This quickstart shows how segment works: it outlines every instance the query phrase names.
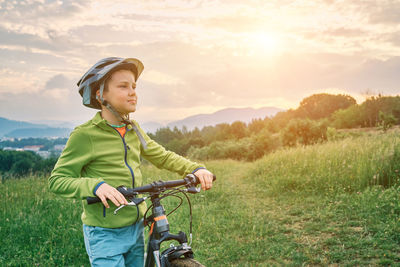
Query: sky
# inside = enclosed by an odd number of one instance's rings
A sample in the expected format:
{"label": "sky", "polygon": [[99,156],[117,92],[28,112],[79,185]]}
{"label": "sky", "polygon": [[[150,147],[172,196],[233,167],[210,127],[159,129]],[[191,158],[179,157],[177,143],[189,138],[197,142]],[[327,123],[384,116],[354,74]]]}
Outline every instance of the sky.
{"label": "sky", "polygon": [[87,70],[100,59],[111,56],[139,58],[146,68],[137,82],[138,108],[131,116],[140,122],[168,122],[201,113],[211,113],[227,107],[259,107],[272,106],[285,109],[297,107],[302,99],[315,93],[350,94],[360,103],[370,94],[396,95],[400,94],[400,1],[343,0],[339,1],[327,0],[300,1],[272,0],[268,1],[236,0],[217,1],[207,0],[142,1],[122,0],[49,1],[45,0],[0,1],[0,117],[24,121],[55,120],[77,122],[81,123],[90,119],[96,111],[83,106],[76,83]]}

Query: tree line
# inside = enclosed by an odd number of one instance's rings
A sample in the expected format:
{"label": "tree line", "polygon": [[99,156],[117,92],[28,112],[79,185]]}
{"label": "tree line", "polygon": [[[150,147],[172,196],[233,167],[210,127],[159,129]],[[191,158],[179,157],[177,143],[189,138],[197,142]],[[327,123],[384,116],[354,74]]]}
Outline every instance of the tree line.
{"label": "tree line", "polygon": [[[195,129],[190,131],[184,126],[181,130],[176,127],[172,128],[166,127],[158,129],[155,134],[149,133],[150,137],[167,149],[196,160],[225,159],[231,159],[253,161],[271,152],[280,147],[290,147],[298,145],[309,145],[326,141],[329,135],[337,129],[369,127],[379,127],[385,131],[392,126],[400,123],[400,96],[374,96],[367,98],[362,104],[357,104],[353,97],[346,95],[316,94],[302,100],[298,108],[280,112],[274,116],[261,119],[254,119],[249,123],[237,121],[230,124],[224,123]],[[9,151],[1,150],[1,147],[22,147],[26,145],[44,145],[43,149],[47,150],[57,144],[66,144],[67,138],[61,138],[52,140],[43,138],[28,138],[12,141],[0,141],[0,174],[3,178],[10,176],[22,176],[32,173],[49,173],[53,168],[57,160],[56,156],[45,159],[32,152],[26,151]]]}
{"label": "tree line", "polygon": [[384,96],[380,95],[369,97],[361,104],[357,104],[355,99],[348,95],[335,95],[322,93],[310,96],[302,100],[298,108],[280,112],[273,117],[266,117],[262,119],[253,119],[249,124],[239,121],[233,122],[232,124],[222,123],[215,126],[207,126],[200,129],[196,128],[190,132],[184,126],[181,130],[176,127],[172,129],[167,127],[158,129],[155,134],[149,134],[151,138],[169,149],[182,155],[201,160],[230,158],[240,160],[255,160],[279,147],[285,146],[308,145],[326,141],[328,134],[333,132],[337,129],[371,127],[378,127],[385,130],[396,124],[400,124],[400,96]]}
{"label": "tree line", "polygon": [[57,159],[56,157],[51,157],[44,159],[35,153],[31,151],[16,151],[4,150],[0,149],[0,175],[3,179],[11,177],[16,177],[25,176],[29,174],[36,174],[49,173],[53,169]]}

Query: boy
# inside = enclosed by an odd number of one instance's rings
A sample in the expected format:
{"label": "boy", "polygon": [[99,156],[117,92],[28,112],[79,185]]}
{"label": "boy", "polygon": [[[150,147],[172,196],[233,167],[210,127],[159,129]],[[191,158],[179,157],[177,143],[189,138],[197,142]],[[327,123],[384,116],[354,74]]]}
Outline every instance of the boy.
{"label": "boy", "polygon": [[[138,212],[135,207],[121,209],[116,216],[111,213],[122,204],[127,204],[127,201],[121,193],[116,190],[117,186],[137,187],[142,185],[142,176],[140,170],[140,156],[160,168],[164,168],[182,175],[193,173],[199,178],[203,190],[211,189],[213,175],[204,166],[188,160],[172,152],[168,151],[152,140],[139,126],[137,122],[129,120],[129,113],[134,112],[137,104],[136,83],[144,67],[139,60],[132,58],[122,58],[113,57],[103,59],[98,62],[85,73],[78,83],[80,93],[83,98],[83,105],[101,110],[89,121],[75,128],[54,168],[48,182],[50,191],[65,197],[82,199],[83,210],[82,217],[85,246],[92,266],[143,266],[144,258],[144,248],[143,221],[134,222]],[[90,196],[98,196],[103,202],[87,206],[85,199]],[[143,201],[139,206],[139,215],[141,219],[146,209],[146,205]]]}

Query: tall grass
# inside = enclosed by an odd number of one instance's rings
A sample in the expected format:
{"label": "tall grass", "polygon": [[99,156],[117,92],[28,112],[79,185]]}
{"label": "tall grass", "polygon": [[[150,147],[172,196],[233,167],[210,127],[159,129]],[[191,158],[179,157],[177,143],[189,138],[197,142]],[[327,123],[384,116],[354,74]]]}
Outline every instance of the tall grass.
{"label": "tall grass", "polygon": [[248,176],[257,179],[261,187],[273,194],[300,192],[308,194],[336,194],[342,192],[359,192],[371,185],[381,185],[385,187],[391,186],[399,182],[400,174],[400,135],[396,130],[387,134],[377,133],[337,141],[333,141],[318,145],[281,150],[268,155],[256,162],[254,167]]}
{"label": "tall grass", "polygon": [[47,181],[46,177],[31,177],[31,178],[12,180],[6,180],[0,187],[0,201],[1,205],[0,212],[0,238],[1,242],[0,251],[0,266],[76,266],[83,265],[87,263],[83,253],[85,251],[81,239],[82,235],[80,221],[79,223],[81,210],[80,202],[75,200],[64,200],[56,197],[47,191]]}

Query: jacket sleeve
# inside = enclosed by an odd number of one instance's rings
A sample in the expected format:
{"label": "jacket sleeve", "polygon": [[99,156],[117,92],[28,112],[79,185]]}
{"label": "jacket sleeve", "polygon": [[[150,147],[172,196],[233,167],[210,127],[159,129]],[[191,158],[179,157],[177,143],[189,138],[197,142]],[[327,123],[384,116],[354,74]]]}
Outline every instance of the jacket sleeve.
{"label": "jacket sleeve", "polygon": [[149,137],[140,127],[137,122],[134,122],[143,136],[147,143],[147,148],[145,151],[141,145],[141,155],[147,160],[156,166],[156,167],[166,169],[177,173],[181,175],[185,175],[192,172],[197,169],[201,168],[205,168],[205,166],[201,164],[191,161],[171,151],[167,150]]}
{"label": "jacket sleeve", "polygon": [[82,131],[75,129],[72,133],[48,180],[48,184],[50,191],[63,197],[70,198],[84,199],[89,196],[95,196],[93,191],[97,184],[103,181],[101,178],[97,178],[81,177],[81,172],[85,165],[89,163],[93,154],[93,146],[90,137]]}

